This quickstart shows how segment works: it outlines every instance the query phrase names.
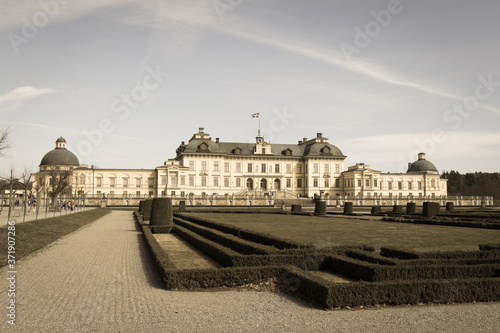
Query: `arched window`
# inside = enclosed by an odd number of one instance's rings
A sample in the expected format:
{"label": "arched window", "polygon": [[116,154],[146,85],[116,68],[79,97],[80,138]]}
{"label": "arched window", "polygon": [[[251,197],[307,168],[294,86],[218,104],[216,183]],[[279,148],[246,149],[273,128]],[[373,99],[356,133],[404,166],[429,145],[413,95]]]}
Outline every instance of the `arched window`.
{"label": "arched window", "polygon": [[262,180],[261,178],[260,185],[261,189],[266,190],[267,190],[267,181],[264,177]]}
{"label": "arched window", "polygon": [[280,190],[281,188],[280,184],[281,185],[280,179],[275,179],[274,182],[274,189],[276,190]]}
{"label": "arched window", "polygon": [[247,184],[246,188],[247,186],[247,189],[252,190],[253,190],[253,180],[250,178],[248,178],[247,181],[246,185]]}

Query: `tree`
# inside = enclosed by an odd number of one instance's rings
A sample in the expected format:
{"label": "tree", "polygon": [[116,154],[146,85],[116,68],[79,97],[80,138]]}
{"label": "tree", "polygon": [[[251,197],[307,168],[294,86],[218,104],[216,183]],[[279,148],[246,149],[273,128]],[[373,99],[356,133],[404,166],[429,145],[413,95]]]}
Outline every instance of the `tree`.
{"label": "tree", "polygon": [[25,221],[27,206],[29,204],[28,199],[29,196],[28,193],[32,194],[31,193],[32,182],[31,181],[32,177],[32,173],[25,168],[20,178],[19,177],[20,183],[21,184],[22,184],[24,194],[23,195],[23,204],[24,208],[23,215],[23,222],[26,222]]}
{"label": "tree", "polygon": [[62,195],[67,194],[71,195],[71,182],[72,172],[69,170],[51,170],[48,172],[49,180],[49,189],[48,193],[52,201],[52,207],[55,211],[57,208],[57,201],[56,199]]}
{"label": "tree", "polygon": [[4,151],[9,148],[10,148],[10,143],[8,137],[11,129],[7,128],[6,129],[0,130],[0,157],[6,156]]}

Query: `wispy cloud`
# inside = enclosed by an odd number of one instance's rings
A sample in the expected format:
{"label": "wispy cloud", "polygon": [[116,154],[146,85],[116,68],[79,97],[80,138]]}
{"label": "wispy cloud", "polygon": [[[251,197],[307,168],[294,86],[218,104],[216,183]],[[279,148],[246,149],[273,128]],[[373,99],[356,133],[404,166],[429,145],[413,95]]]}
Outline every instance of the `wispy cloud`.
{"label": "wispy cloud", "polygon": [[44,95],[49,94],[55,94],[56,90],[52,88],[37,88],[29,86],[22,86],[15,89],[6,94],[0,96],[0,112],[5,111],[9,111],[17,109],[21,107],[25,101]]}
{"label": "wispy cloud", "polygon": [[[464,97],[450,92],[444,91],[422,83],[409,81],[405,81],[381,66],[367,61],[358,60],[356,61],[346,61],[345,57],[339,52],[335,50],[324,50],[317,46],[290,40],[281,36],[273,38],[270,34],[258,33],[254,33],[255,29],[246,29],[244,30],[232,28],[225,26],[213,26],[219,32],[225,34],[241,39],[275,48],[322,62],[348,71],[353,72],[378,81],[397,86],[409,88],[435,96],[452,99],[456,101],[463,102]],[[481,103],[481,107],[500,114],[500,109]]]}

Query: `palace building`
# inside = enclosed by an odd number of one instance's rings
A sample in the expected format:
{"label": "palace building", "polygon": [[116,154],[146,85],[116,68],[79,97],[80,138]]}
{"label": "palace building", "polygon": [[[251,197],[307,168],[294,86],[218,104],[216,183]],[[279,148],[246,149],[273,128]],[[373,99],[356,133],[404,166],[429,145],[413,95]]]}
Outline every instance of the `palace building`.
{"label": "palace building", "polygon": [[71,173],[71,193],[93,198],[117,199],[128,205],[132,199],[160,196],[168,196],[173,198],[264,196],[280,199],[323,196],[330,200],[356,200],[363,205],[363,200],[381,204],[384,198],[392,202],[440,198],[447,196],[447,180],[441,178],[434,164],[426,160],[424,153],[420,153],[417,160],[409,165],[406,173],[384,173],[372,169],[364,163],[358,163],[345,169],[344,162],[346,157],[339,148],[332,144],[320,132],[312,139],[303,138],[294,144],[270,144],[259,132],[254,143],[224,142],[212,137],[201,128],[186,142],[182,142],[177,149],[175,157],[152,169],[100,169],[79,164],[78,158],[66,148],[66,142],[62,137],[57,139],[55,149],[47,153],[42,159],[39,172],[34,176],[35,182],[49,184],[54,170],[66,170]]}

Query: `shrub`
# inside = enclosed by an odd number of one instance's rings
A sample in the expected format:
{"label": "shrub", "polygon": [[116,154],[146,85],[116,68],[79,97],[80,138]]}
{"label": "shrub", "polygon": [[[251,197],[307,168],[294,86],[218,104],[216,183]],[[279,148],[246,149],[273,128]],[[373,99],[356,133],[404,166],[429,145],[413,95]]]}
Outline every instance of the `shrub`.
{"label": "shrub", "polygon": [[424,202],[423,205],[423,213],[422,213],[424,217],[429,218],[435,217],[438,213],[439,215],[440,207],[439,203],[429,202]]}
{"label": "shrub", "polygon": [[167,226],[173,226],[173,221],[172,202],[170,198],[154,198],[152,201],[151,208],[150,225]]}
{"label": "shrub", "polygon": [[353,214],[353,203],[351,202],[345,202],[344,207],[344,214]]}
{"label": "shrub", "polygon": [[302,211],[302,206],[299,204],[292,204],[291,208],[291,212],[294,213],[301,213]]}
{"label": "shrub", "polygon": [[153,199],[145,199],[143,205],[143,220],[145,221],[149,221],[150,219],[152,204]]}
{"label": "shrub", "polygon": [[382,211],[380,206],[373,206],[371,209],[371,214],[381,214]]}
{"label": "shrub", "polygon": [[317,201],[315,204],[315,208],[314,215],[326,215],[326,210],[327,206],[326,201],[324,201],[320,200],[322,201]]}
{"label": "shrub", "polygon": [[412,214],[416,214],[416,203],[410,202],[411,203],[407,203],[406,210],[406,214],[410,215]]}

